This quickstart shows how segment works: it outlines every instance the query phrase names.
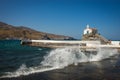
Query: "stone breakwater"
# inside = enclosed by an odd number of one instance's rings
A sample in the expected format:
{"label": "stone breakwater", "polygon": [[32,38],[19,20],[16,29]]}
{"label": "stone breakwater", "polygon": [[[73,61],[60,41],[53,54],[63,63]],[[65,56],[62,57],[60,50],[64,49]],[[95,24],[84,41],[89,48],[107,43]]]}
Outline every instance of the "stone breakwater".
{"label": "stone breakwater", "polygon": [[111,41],[111,44],[101,44],[101,42],[99,41],[79,41],[75,40],[73,41],[65,40],[67,41],[63,40],[65,41],[61,40],[25,40],[21,41],[21,44],[24,45],[34,46],[38,47],[51,48],[55,48],[70,47],[75,47],[79,48],[77,47],[84,49],[94,49],[99,47],[103,48],[107,48],[120,49],[120,44],[119,43],[120,41]]}

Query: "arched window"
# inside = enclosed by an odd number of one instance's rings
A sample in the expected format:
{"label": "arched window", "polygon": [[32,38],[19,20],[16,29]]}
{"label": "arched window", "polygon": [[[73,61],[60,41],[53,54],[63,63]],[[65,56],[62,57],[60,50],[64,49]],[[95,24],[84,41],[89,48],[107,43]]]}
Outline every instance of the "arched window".
{"label": "arched window", "polygon": [[89,34],[89,31],[87,31],[87,34]]}

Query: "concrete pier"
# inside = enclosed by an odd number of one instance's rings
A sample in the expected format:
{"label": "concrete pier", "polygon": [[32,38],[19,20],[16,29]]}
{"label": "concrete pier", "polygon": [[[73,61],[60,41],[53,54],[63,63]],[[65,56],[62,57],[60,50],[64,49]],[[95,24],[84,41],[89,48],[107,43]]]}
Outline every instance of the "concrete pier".
{"label": "concrete pier", "polygon": [[116,44],[101,44],[100,41],[76,41],[78,40],[74,41],[69,41],[55,40],[22,40],[21,43],[22,45],[26,45],[39,47],[50,48],[55,48],[70,47],[78,47],[84,49],[94,49],[99,47],[103,48],[107,48],[120,49],[120,45]]}
{"label": "concrete pier", "polygon": [[98,41],[76,41],[78,40],[74,41],[69,41],[55,40],[24,40],[20,42],[22,43],[20,44],[24,45],[35,46],[41,47],[54,48],[67,47],[76,47],[74,46],[79,47],[84,47],[88,46],[89,47],[91,45],[96,46],[94,45],[98,45],[101,43]]}

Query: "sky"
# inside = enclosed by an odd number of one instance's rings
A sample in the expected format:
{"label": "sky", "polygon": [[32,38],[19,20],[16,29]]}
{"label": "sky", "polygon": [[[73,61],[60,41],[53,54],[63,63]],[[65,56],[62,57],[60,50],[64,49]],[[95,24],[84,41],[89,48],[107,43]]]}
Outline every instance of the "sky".
{"label": "sky", "polygon": [[100,34],[107,38],[108,39],[116,40],[120,40],[120,0],[0,0],[0,21],[3,22],[16,26],[25,26],[34,29],[38,31],[46,32],[56,34],[71,36],[78,39],[81,39],[83,32],[83,31],[86,27],[87,23],[88,24],[93,28],[97,28]]}

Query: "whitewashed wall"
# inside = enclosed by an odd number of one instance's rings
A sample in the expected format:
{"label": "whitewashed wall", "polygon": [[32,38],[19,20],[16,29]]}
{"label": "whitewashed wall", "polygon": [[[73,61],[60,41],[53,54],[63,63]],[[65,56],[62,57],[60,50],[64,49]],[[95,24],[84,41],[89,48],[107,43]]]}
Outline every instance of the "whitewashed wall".
{"label": "whitewashed wall", "polygon": [[114,45],[120,45],[120,41],[111,41],[111,44]]}

